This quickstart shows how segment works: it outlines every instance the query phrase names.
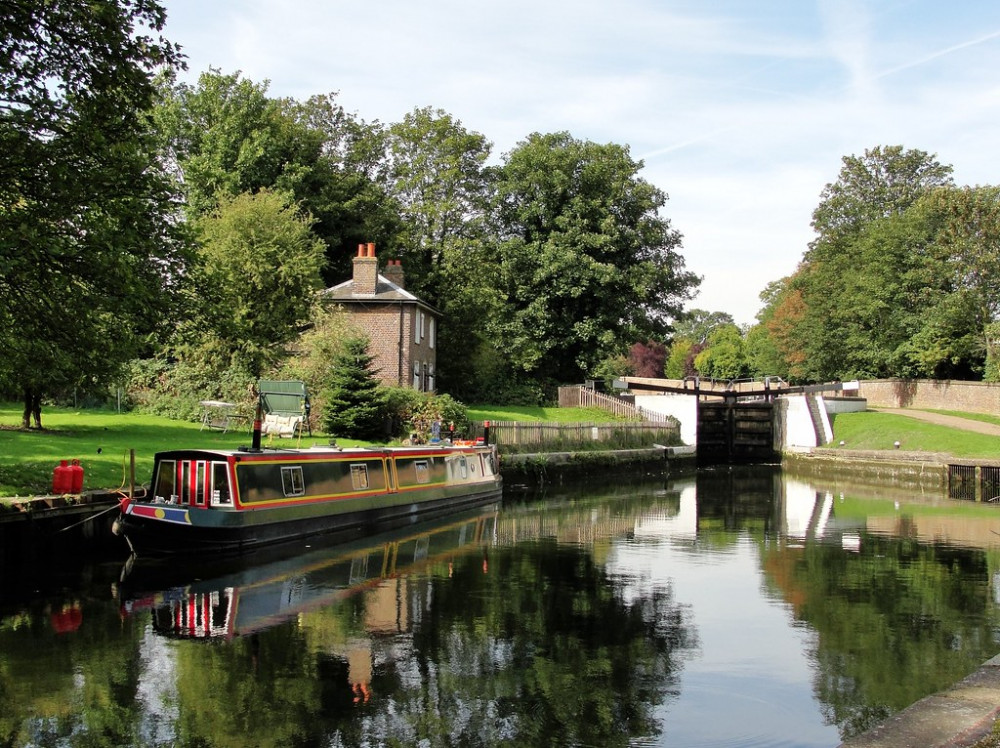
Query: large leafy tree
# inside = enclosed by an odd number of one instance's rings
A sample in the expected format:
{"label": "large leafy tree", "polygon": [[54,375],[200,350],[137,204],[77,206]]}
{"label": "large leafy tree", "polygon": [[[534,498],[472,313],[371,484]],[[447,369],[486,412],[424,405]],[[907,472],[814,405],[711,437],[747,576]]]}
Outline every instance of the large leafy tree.
{"label": "large leafy tree", "polygon": [[498,238],[492,262],[487,263],[498,307],[485,324],[512,366],[548,382],[577,381],[610,355],[623,353],[634,340],[662,338],[700,280],[685,269],[678,251],[682,238],[659,213],[667,195],[638,176],[642,164],[631,159],[627,147],[577,140],[565,132],[530,136],[507,155],[498,173],[494,219]]}
{"label": "large leafy tree", "polygon": [[928,287],[928,272],[937,254],[925,227],[907,215],[916,202],[934,190],[951,185],[950,169],[925,152],[893,146],[871,148],[861,157],[845,157],[838,179],[825,187],[812,221],[817,234],[798,269],[768,296],[759,319],[771,338],[770,345],[757,339],[757,350],[781,351],[790,378],[816,381],[861,376],[914,375],[904,343],[917,327],[922,308],[919,289]]}
{"label": "large leafy tree", "polygon": [[400,207],[404,228],[397,240],[397,251],[415,277],[414,291],[433,298],[441,291],[440,269],[449,250],[463,250],[465,242],[482,237],[488,198],[488,173],[485,164],[490,155],[491,145],[482,134],[466,130],[461,123],[445,112],[426,107],[407,114],[402,121],[389,126],[386,139],[390,192]]}
{"label": "large leafy tree", "polygon": [[697,343],[705,343],[713,330],[724,325],[735,325],[734,319],[729,313],[718,311],[711,312],[701,309],[691,309],[673,324],[674,331],[673,338],[678,339],[687,339]]}
{"label": "large leafy tree", "polygon": [[383,132],[378,125],[368,125],[343,110],[334,94],[316,95],[305,101],[268,96],[268,83],[256,83],[236,73],[226,74],[214,69],[201,74],[196,85],[163,81],[164,99],[156,114],[168,161],[183,184],[192,218],[212,211],[223,198],[269,189],[290,193],[314,219],[313,230],[326,243],[327,267],[323,279],[328,283],[339,282],[349,275],[352,250],[362,241],[383,241],[396,233],[398,221],[379,181],[384,165]]}
{"label": "large leafy tree", "polygon": [[896,146],[877,146],[867,150],[862,156],[847,156],[842,159],[842,167],[836,181],[825,185],[820,202],[813,214],[812,225],[817,234],[806,259],[822,258],[828,251],[836,251],[840,240],[849,240],[859,234],[873,221],[902,213],[927,191],[936,187],[952,185],[952,167],[938,162],[934,156],[923,151]]}
{"label": "large leafy tree", "polygon": [[731,323],[717,326],[708,333],[704,349],[698,353],[694,360],[695,366],[701,375],[718,380],[732,380],[745,377],[749,372],[744,340],[741,332],[736,325]]}
{"label": "large leafy tree", "polygon": [[402,228],[390,250],[403,260],[408,289],[442,311],[442,324],[438,332],[438,386],[457,395],[476,395],[475,353],[483,344],[481,319],[484,309],[483,279],[478,266],[485,261],[482,251],[489,203],[490,171],[485,165],[492,147],[483,135],[466,130],[460,121],[445,112],[427,107],[414,110],[386,130],[387,189],[400,213]]}
{"label": "large leafy tree", "polygon": [[197,221],[201,263],[191,282],[191,306],[198,311],[181,331],[184,357],[203,360],[216,373],[232,369],[243,373],[251,380],[261,377],[285,355],[285,346],[295,339],[312,315],[324,260],[324,245],[311,233],[311,217],[302,213],[286,194],[264,190],[223,200],[215,210]]}
{"label": "large leafy tree", "polygon": [[154,72],[182,64],[178,48],[159,35],[166,17],[162,7],[152,0],[106,0],[93,4],[70,0],[8,0],[0,16],[0,243],[0,387],[25,397],[24,423],[40,426],[40,397],[76,387],[95,387],[112,379],[166,313],[171,300],[170,285],[186,263],[185,250],[173,219],[175,207],[168,182],[159,171],[146,114],[155,100]]}

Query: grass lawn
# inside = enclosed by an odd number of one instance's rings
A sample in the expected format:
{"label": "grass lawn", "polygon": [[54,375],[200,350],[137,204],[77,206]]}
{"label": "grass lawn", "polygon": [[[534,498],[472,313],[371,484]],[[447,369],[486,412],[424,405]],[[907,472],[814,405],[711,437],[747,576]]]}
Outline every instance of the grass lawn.
{"label": "grass lawn", "polygon": [[110,411],[89,410],[85,411],[48,407],[42,409],[42,431],[20,429],[22,406],[0,402],[0,496],[43,494],[51,490],[52,471],[61,459],[79,459],[85,473],[84,490],[126,487],[130,448],[135,450],[137,484],[148,483],[155,451],[178,447],[233,448],[250,443],[249,431],[223,433],[201,428],[200,424],[176,421],[160,417]]}
{"label": "grass lawn", "polygon": [[[832,417],[834,434],[833,447],[854,450],[893,450],[895,441],[899,441],[901,450],[945,453],[958,457],[973,458],[1000,459],[1000,439],[994,436],[965,431],[929,423],[905,416],[882,412],[840,413]],[[973,419],[974,414],[950,412],[948,414]],[[973,420],[988,420],[982,417]],[[838,444],[844,440],[843,448]]]}
{"label": "grass lawn", "polygon": [[468,406],[469,419],[473,421],[508,421],[568,423],[581,423],[592,422],[605,423],[621,419],[600,408],[574,408],[486,405]]}
{"label": "grass lawn", "polygon": [[[249,426],[245,431],[223,433],[202,428],[199,424],[140,414],[95,410],[78,410],[45,406],[42,413],[43,431],[20,429],[22,405],[13,403],[0,403],[0,497],[39,495],[50,492],[53,470],[62,459],[78,459],[85,472],[84,490],[121,488],[128,485],[129,450],[135,449],[137,485],[149,482],[155,452],[179,447],[231,449],[250,444]],[[469,409],[470,420],[505,420],[581,422],[614,420],[610,415],[598,409],[506,408],[499,406],[477,406]],[[316,434],[300,439],[278,439],[262,442],[305,447],[329,442],[329,435]],[[349,446],[369,443],[338,438],[338,445]]]}

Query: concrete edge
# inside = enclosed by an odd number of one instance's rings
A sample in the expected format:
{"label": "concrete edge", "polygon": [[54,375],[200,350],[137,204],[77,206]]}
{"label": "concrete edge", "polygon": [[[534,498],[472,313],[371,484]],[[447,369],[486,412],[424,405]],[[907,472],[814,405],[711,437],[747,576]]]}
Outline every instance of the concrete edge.
{"label": "concrete edge", "polygon": [[947,689],[924,698],[867,732],[843,742],[839,748],[966,748],[988,735],[1000,713],[1000,654],[989,660],[973,673]]}

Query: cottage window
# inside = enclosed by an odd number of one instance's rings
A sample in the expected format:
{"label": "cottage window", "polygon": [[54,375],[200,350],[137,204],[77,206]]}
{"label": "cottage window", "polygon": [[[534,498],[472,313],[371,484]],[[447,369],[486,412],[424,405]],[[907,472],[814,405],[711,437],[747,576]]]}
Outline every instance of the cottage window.
{"label": "cottage window", "polygon": [[423,323],[423,318],[424,314],[422,310],[417,309],[415,314],[414,337],[414,343],[418,344],[422,341]]}
{"label": "cottage window", "polygon": [[427,391],[432,392],[435,390],[435,367],[434,363],[430,363],[428,366],[427,382],[426,383]]}
{"label": "cottage window", "polygon": [[282,487],[285,496],[290,497],[301,496],[305,494],[304,480],[303,471],[301,466],[281,467]]}
{"label": "cottage window", "polygon": [[419,362],[414,362],[413,367],[413,375],[412,388],[419,391],[421,389],[420,385],[420,381],[421,367]]}
{"label": "cottage window", "polygon": [[434,317],[430,317],[428,322],[429,328],[428,342],[429,348],[433,349],[435,348],[436,334],[436,321]]}

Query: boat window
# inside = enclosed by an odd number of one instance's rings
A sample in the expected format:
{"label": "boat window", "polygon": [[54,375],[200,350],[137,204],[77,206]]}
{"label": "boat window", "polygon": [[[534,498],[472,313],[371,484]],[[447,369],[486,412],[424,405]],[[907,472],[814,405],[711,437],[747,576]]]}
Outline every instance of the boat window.
{"label": "boat window", "polygon": [[196,463],[195,489],[194,502],[196,505],[203,506],[206,504],[206,464],[203,460]]}
{"label": "boat window", "polygon": [[179,480],[180,484],[179,499],[179,503],[183,505],[187,505],[191,503],[191,461],[184,460],[180,462],[180,471]]}
{"label": "boat window", "polygon": [[282,485],[285,496],[300,496],[304,495],[305,491],[303,472],[301,466],[281,467]]}
{"label": "boat window", "polygon": [[368,468],[367,464],[351,464],[351,473],[352,487],[356,490],[363,490],[369,488]]}
{"label": "boat window", "polygon": [[467,459],[464,455],[459,457],[458,464],[459,474],[462,479],[468,479],[468,463]]}
{"label": "boat window", "polygon": [[176,503],[177,499],[176,484],[176,462],[171,460],[160,462],[158,472],[157,479],[153,493],[155,501],[163,502]]}
{"label": "boat window", "polygon": [[421,484],[429,482],[430,476],[429,466],[426,460],[422,460],[414,462],[414,466],[416,475],[416,481]]}
{"label": "boat window", "polygon": [[212,464],[211,472],[212,478],[212,505],[227,505],[232,503],[227,465],[225,462],[216,462]]}

